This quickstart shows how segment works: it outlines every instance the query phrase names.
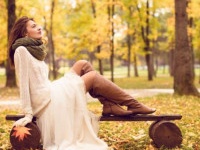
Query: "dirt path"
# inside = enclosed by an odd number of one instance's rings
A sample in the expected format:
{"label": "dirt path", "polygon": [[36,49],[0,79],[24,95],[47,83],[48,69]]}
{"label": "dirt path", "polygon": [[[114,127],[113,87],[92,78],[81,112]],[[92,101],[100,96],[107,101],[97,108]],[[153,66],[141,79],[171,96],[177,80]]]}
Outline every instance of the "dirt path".
{"label": "dirt path", "polygon": [[[149,97],[159,94],[171,94],[173,93],[173,89],[133,89],[135,90],[127,89],[129,90],[124,90],[135,98],[145,97]],[[20,102],[19,97],[12,97],[9,99],[7,98],[6,100],[2,99],[0,101],[0,110],[7,109],[19,109],[20,107]],[[95,101],[97,101],[97,99],[95,99],[91,98],[88,94],[88,102]]]}
{"label": "dirt path", "polygon": [[[160,94],[173,94],[174,90],[172,89],[126,89],[125,91],[135,98],[149,97],[154,96]],[[19,109],[20,107],[20,102],[19,97],[12,97],[9,99],[7,98],[6,100],[2,99],[0,99],[0,110],[5,109]],[[87,94],[88,98],[88,102],[95,101],[96,101],[98,100],[91,97],[88,95]],[[200,89],[198,89],[199,91],[200,93]]]}

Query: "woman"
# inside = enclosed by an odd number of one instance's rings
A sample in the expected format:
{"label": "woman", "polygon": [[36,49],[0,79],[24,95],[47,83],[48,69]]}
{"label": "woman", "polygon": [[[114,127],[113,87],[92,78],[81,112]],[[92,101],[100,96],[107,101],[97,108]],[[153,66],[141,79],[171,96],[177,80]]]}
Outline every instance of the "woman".
{"label": "woman", "polygon": [[[155,112],[155,109],[152,109],[140,103],[117,86],[110,81],[106,79],[95,71],[94,70],[89,62],[82,60],[77,61],[72,67],[70,71],[61,78],[52,82],[48,79],[48,69],[44,61],[46,55],[46,51],[42,41],[42,31],[40,26],[38,26],[32,18],[22,17],[14,24],[9,37],[9,53],[11,64],[15,66],[16,72],[19,80],[20,96],[25,117],[15,122],[13,126],[23,126],[32,121],[34,115],[37,119],[37,123],[41,131],[43,145],[44,149],[61,149],[59,150],[67,149],[80,150],[89,149],[102,150],[107,149],[107,145],[96,136],[98,121],[87,109],[86,105],[86,92],[89,92],[92,97],[98,98],[103,105],[103,110],[102,115],[111,115],[124,116],[134,114],[149,114]],[[120,105],[127,106],[127,110],[120,107]]]}

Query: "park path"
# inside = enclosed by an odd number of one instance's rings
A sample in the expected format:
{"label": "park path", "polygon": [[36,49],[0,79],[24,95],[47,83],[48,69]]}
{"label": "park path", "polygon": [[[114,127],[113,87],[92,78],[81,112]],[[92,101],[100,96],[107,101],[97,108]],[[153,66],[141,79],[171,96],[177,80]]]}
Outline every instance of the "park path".
{"label": "park path", "polygon": [[[126,89],[124,90],[135,98],[148,97],[149,97],[159,94],[171,94],[173,93],[173,89]],[[19,98],[13,98],[15,99],[0,100],[0,110],[7,109],[19,109],[20,107],[20,102]],[[97,99],[95,99],[91,98],[88,94],[88,102],[95,101],[97,101]]]}
{"label": "park path", "polygon": [[[135,98],[149,97],[154,96],[160,94],[173,94],[174,90],[172,89],[124,89],[126,92]],[[20,102],[19,98],[16,98],[12,99],[9,100],[9,99],[6,100],[0,99],[0,111],[6,109],[19,109],[20,107]],[[96,101],[98,100],[91,97],[88,95],[87,94],[88,98],[88,102],[95,101]],[[200,92],[200,89],[197,90]]]}

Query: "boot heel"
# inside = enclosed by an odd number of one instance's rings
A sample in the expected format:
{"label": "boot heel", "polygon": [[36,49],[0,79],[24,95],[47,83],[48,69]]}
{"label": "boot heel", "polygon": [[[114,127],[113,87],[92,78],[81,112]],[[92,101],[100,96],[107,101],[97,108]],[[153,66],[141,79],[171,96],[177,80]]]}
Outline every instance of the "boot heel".
{"label": "boot heel", "polygon": [[121,107],[117,104],[115,104],[111,102],[106,102],[108,103],[103,105],[103,110],[102,115],[105,116],[109,116],[107,117],[112,116],[127,116],[132,114],[132,111],[126,110]]}

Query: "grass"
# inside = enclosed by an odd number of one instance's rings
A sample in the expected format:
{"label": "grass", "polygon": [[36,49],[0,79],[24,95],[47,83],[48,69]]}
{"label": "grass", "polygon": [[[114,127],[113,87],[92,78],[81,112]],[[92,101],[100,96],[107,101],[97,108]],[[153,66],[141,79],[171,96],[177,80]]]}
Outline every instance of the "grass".
{"label": "grass", "polygon": [[[139,77],[125,78],[117,78],[115,79],[115,83],[121,87],[127,89],[156,89],[154,88],[163,89],[173,89],[173,78],[169,76],[160,76],[153,79],[153,81],[149,81],[148,82],[147,77],[143,76]],[[200,85],[198,79],[195,79],[195,86],[198,88],[200,88]]]}
{"label": "grass", "polygon": [[[134,76],[132,73],[130,78],[127,77],[126,69],[125,67],[121,67],[119,68],[115,68],[115,72],[114,77],[115,77],[114,82],[121,87],[127,89],[147,89],[162,88],[166,89],[169,88],[173,88],[173,77],[171,77],[167,71],[163,71],[163,70],[160,66],[160,68],[157,73],[157,77],[153,77],[153,81],[148,81],[147,77],[147,73],[146,70],[142,69],[139,70],[139,77],[134,77]],[[195,86],[198,88],[200,88],[200,73],[199,69],[195,69]],[[108,78],[110,78],[110,73],[111,72],[107,71],[103,74]]]}
{"label": "grass", "polygon": [[168,76],[164,76],[155,78],[154,79],[153,81],[149,81],[148,82],[147,77],[142,77],[126,78],[119,78],[115,79],[115,83],[121,87],[127,89],[152,89],[156,88],[163,89],[169,89],[173,88],[173,78]]}

